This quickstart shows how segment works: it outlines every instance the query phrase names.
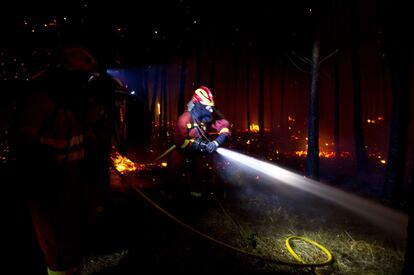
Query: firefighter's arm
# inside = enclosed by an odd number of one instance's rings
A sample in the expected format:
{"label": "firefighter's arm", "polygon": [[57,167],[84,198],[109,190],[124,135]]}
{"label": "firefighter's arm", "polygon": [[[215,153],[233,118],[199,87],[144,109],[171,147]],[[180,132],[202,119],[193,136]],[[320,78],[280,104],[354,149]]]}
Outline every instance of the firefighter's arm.
{"label": "firefighter's arm", "polygon": [[215,151],[218,147],[222,146],[227,140],[231,134],[229,128],[229,123],[228,121],[224,119],[219,119],[221,120],[217,120],[212,124],[212,128],[218,132],[218,135],[215,140],[211,141],[206,144],[206,150],[211,153]]}
{"label": "firefighter's arm", "polygon": [[197,138],[196,130],[194,129],[189,130],[189,126],[191,125],[191,121],[189,113],[184,113],[184,114],[180,116],[178,120],[175,128],[174,137],[174,143],[177,147],[178,148],[186,150],[190,149],[191,150],[199,150],[203,149],[201,140]]}
{"label": "firefighter's arm", "polygon": [[215,140],[216,141],[218,146],[221,146],[227,141],[231,134],[230,129],[230,123],[225,119],[219,119],[221,120],[217,120],[213,123],[212,128],[216,130],[218,132],[218,136],[217,137]]}
{"label": "firefighter's arm", "polygon": [[40,143],[40,138],[41,130],[44,124],[53,113],[54,105],[53,101],[44,93],[35,93],[21,102],[18,106],[18,115],[16,123],[16,128],[14,134],[14,138],[16,150],[16,155],[19,160],[29,165],[46,161],[51,158],[48,152],[50,150]]}
{"label": "firefighter's arm", "polygon": [[174,144],[175,144],[177,148],[185,149],[190,148],[190,145],[191,141],[188,137],[187,122],[189,122],[185,115],[181,115],[179,118],[175,127],[174,134]]}

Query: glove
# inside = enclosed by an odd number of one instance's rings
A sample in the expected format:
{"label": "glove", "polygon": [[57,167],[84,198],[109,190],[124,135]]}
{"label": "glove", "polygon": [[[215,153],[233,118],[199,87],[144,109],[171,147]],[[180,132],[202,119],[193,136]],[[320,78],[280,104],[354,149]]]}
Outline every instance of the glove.
{"label": "glove", "polygon": [[196,139],[192,142],[191,147],[191,149],[197,151],[199,150],[202,151],[204,150],[206,146],[205,142],[202,139],[198,138],[200,139]]}
{"label": "glove", "polygon": [[211,141],[207,143],[206,147],[206,151],[210,153],[214,152],[219,146],[219,144],[215,141]]}

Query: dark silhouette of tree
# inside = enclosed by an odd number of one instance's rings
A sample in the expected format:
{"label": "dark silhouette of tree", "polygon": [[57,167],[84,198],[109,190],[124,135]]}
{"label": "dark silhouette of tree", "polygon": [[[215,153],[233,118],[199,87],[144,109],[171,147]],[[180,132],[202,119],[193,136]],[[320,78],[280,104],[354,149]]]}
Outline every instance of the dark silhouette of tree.
{"label": "dark silhouette of tree", "polygon": [[[405,258],[403,270],[403,275],[409,275],[414,274],[414,266],[413,237],[412,233],[414,229],[413,219],[414,205],[414,187],[412,182],[408,189],[407,196],[403,196],[403,190],[407,144],[407,139],[409,135],[408,127],[412,118],[412,112],[410,104],[412,88],[412,74],[414,37],[411,28],[411,10],[407,2],[385,0],[381,2],[383,18],[385,18],[384,41],[386,61],[389,69],[391,78],[392,98],[391,124],[389,142],[388,159],[385,176],[384,185],[383,196],[396,202],[401,204],[402,199],[406,199],[408,206],[409,221],[407,231]],[[414,167],[411,167],[411,178],[414,179]],[[414,140],[412,134],[409,140]],[[409,155],[413,155],[413,149]]]}
{"label": "dark silhouette of tree", "polygon": [[353,0],[352,12],[351,21],[352,19],[351,28],[351,48],[352,70],[353,103],[353,116],[354,138],[357,163],[357,169],[358,173],[365,171],[367,167],[367,158],[365,146],[363,127],[362,107],[361,92],[361,74],[360,70],[359,39],[358,23],[357,8],[357,1]]}
{"label": "dark silhouette of tree", "polygon": [[273,70],[274,62],[273,57],[270,62],[269,69],[269,92],[270,110],[270,122],[269,120],[270,128],[270,133],[273,134],[274,130],[274,120],[275,122],[274,116],[275,116],[274,112],[273,103],[274,99],[273,88]]}
{"label": "dark silhouette of tree", "polygon": [[[239,91],[241,86],[240,79],[240,62],[241,64],[240,57],[240,50],[238,46],[234,45],[232,49],[233,54],[232,59],[233,57],[233,64],[232,68],[234,73],[232,83],[233,81],[232,89],[235,91]],[[240,113],[236,111],[237,109],[238,110],[240,102],[239,100],[233,100],[232,105],[232,109],[235,110],[233,114],[232,121],[234,121],[239,118],[240,114]]]}
{"label": "dark silhouette of tree", "polygon": [[141,82],[142,95],[142,99],[146,105],[147,107],[149,103],[149,96],[148,79],[148,68],[146,67],[144,67],[143,70]]}
{"label": "dark silhouette of tree", "polygon": [[264,56],[261,54],[259,62],[259,90],[258,111],[258,124],[259,128],[260,142],[263,142],[264,132],[265,132],[264,119],[264,96],[265,90],[264,92],[265,80],[265,67]]}
{"label": "dark silhouette of tree", "polygon": [[[128,144],[139,144],[141,149],[144,149],[150,143],[151,137],[152,124],[151,113],[149,109],[149,100],[148,77],[148,68],[144,67],[140,81],[141,88],[138,94],[131,97],[132,98],[129,102],[129,109],[127,105],[127,112],[132,112],[133,114],[126,115],[131,119],[131,115],[137,117],[128,123],[127,124],[127,132]],[[137,123],[141,126],[138,128],[135,123]]]}
{"label": "dark silhouette of tree", "polygon": [[317,35],[313,44],[312,58],[311,81],[309,98],[308,117],[308,140],[307,159],[306,174],[311,178],[318,179],[319,175],[319,87],[320,47],[320,43]]}
{"label": "dark silhouette of tree", "polygon": [[285,125],[284,111],[285,91],[285,83],[286,71],[285,60],[283,57],[281,61],[281,66],[280,71],[281,69],[280,76],[280,118],[279,122],[280,128],[282,132],[283,133]]}
{"label": "dark silhouette of tree", "polygon": [[166,139],[168,127],[167,129],[168,123],[168,112],[167,114],[168,108],[167,109],[168,105],[169,102],[167,94],[167,66],[164,65],[162,68],[162,72],[161,79],[162,77],[161,92],[161,101],[160,105],[161,111],[160,118],[161,138]]}
{"label": "dark silhouette of tree", "polygon": [[158,67],[156,67],[154,71],[153,87],[152,91],[151,108],[150,107],[151,114],[151,118],[153,122],[155,122],[156,112],[156,108],[157,108],[156,104],[158,91],[159,80],[160,72],[160,68]]}
{"label": "dark silhouette of tree", "polygon": [[[201,38],[200,36],[199,38],[199,42],[196,48],[196,64],[195,81],[195,86],[198,87],[201,85],[201,65],[202,59],[201,61],[202,52],[201,43],[202,45]],[[201,35],[202,34],[198,35],[201,36]]]}
{"label": "dark silhouette of tree", "polygon": [[385,45],[387,60],[391,75],[392,97],[392,102],[391,125],[389,141],[388,160],[386,170],[384,188],[384,195],[389,198],[398,200],[402,198],[403,190],[404,175],[409,121],[412,110],[410,108],[410,97],[412,77],[413,45],[413,36],[404,32],[407,22],[405,22],[407,16],[402,9],[404,5],[398,5],[390,2],[388,8],[389,16],[385,33]]}
{"label": "dark silhouette of tree", "polygon": [[178,100],[177,113],[180,114],[184,112],[185,110],[185,94],[187,75],[187,57],[186,53],[183,53],[182,56],[181,60],[180,73],[180,82]]}
{"label": "dark silhouette of tree", "polygon": [[247,45],[246,56],[246,105],[247,125],[247,129],[250,134],[251,117],[250,119],[250,75],[251,71],[250,60],[250,56],[249,45]]}
{"label": "dark silhouette of tree", "polygon": [[[338,55],[333,62],[334,84],[334,100],[333,104],[334,108],[334,134],[335,152],[335,156],[338,160],[340,157],[340,74],[339,70],[340,66],[340,61]],[[339,20],[338,15],[341,9],[340,4],[337,0],[334,0],[330,3],[332,4],[331,8],[333,12],[330,15],[330,22],[332,22],[332,27],[331,32],[333,43],[337,49],[339,43],[337,34],[339,26]]]}
{"label": "dark silhouette of tree", "polygon": [[334,134],[335,152],[336,158],[340,158],[340,78],[338,61],[336,60],[335,59],[334,66],[334,82],[335,86],[334,103]]}
{"label": "dark silhouette of tree", "polygon": [[210,75],[209,84],[209,88],[214,91],[215,74],[216,58],[216,52],[214,44],[213,45],[211,52],[209,63],[210,67]]}

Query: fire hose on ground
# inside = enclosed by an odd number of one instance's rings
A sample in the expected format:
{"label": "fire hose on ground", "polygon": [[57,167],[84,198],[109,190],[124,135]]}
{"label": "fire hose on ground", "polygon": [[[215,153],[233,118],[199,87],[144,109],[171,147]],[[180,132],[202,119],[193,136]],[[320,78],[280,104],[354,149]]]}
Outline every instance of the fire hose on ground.
{"label": "fire hose on ground", "polygon": [[[317,267],[322,267],[327,266],[333,263],[333,257],[331,252],[325,247],[317,242],[302,236],[289,236],[285,241],[285,245],[288,251],[297,262],[290,262],[265,256],[257,255],[231,245],[216,239],[194,228],[188,224],[182,221],[161,207],[146,195],[138,188],[134,184],[130,183],[128,178],[123,176],[116,168],[114,169],[126,186],[133,189],[139,196],[153,208],[163,214],[176,223],[193,233],[215,244],[233,251],[245,256],[275,264],[287,266],[309,268],[313,269]],[[300,240],[310,244],[317,248],[325,254],[326,258],[320,262],[305,262],[295,251],[292,247],[292,240]],[[175,148],[171,147],[165,155]]]}

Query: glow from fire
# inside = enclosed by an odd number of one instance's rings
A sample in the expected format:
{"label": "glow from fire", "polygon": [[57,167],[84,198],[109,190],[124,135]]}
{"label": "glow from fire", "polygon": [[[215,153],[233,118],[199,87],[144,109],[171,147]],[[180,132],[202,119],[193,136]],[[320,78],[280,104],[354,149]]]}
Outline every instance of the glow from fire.
{"label": "glow from fire", "polygon": [[381,227],[399,235],[405,235],[408,222],[408,217],[406,215],[385,207],[381,205],[365,199],[343,191],[294,173],[275,165],[223,148],[218,148],[217,151],[220,155],[237,163],[245,167],[250,168],[252,172],[259,172],[275,180],[271,183],[278,184],[282,183],[309,193],[334,203],[352,211],[368,219]]}
{"label": "glow from fire", "polygon": [[258,133],[260,130],[259,125],[253,123],[253,124],[250,125],[249,128],[250,126],[250,131],[254,133]]}
{"label": "glow from fire", "polygon": [[[320,139],[319,144],[319,157],[325,159],[331,159],[335,158],[337,154],[336,153],[333,147],[335,143],[328,140],[329,139],[322,140],[324,139]],[[293,152],[293,155],[299,157],[303,157],[303,158],[307,157],[307,150],[308,146],[307,144],[308,140],[307,136],[304,141],[304,146],[307,149],[303,150],[298,150]],[[339,152],[339,157],[342,158],[350,158],[351,156],[350,152],[346,151],[343,151]],[[293,140],[297,140],[300,139],[296,136],[291,136],[292,141]]]}
{"label": "glow from fire", "polygon": [[142,166],[142,164],[140,165],[136,163],[135,163],[129,159],[127,157],[123,156],[117,152],[114,152],[111,157],[112,160],[115,167],[120,173],[124,173],[131,172],[135,171]]}
{"label": "glow from fire", "polygon": [[[332,151],[320,151],[319,153],[319,157],[322,158],[330,159],[331,158],[335,158],[336,156],[336,152]],[[303,150],[298,150],[300,151],[295,151],[295,155],[299,157],[307,157],[307,151]],[[342,151],[344,152],[340,152],[340,157],[343,158],[348,158],[350,157],[350,153],[348,152]]]}
{"label": "glow from fire", "polygon": [[368,118],[367,121],[368,124],[374,124],[379,123],[384,120],[384,117],[380,116],[378,116],[376,121],[375,118]]}

